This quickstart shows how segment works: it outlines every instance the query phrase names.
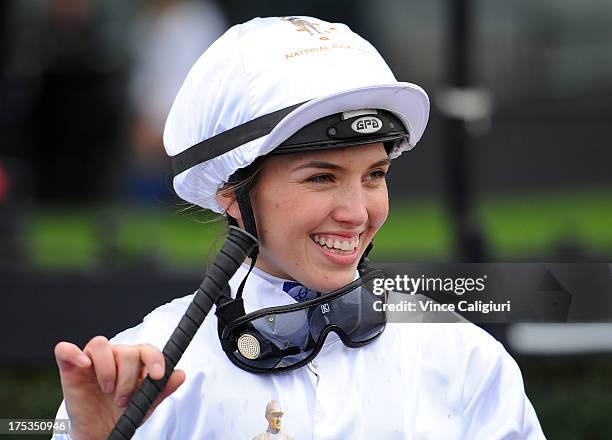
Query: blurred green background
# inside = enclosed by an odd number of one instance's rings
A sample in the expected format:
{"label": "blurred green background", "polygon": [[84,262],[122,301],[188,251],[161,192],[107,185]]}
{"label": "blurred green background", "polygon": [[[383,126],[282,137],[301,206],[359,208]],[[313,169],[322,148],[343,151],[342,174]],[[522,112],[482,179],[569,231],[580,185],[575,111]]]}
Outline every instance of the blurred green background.
{"label": "blurred green background", "polygon": [[[172,209],[161,205],[155,208],[119,207],[101,207],[96,210],[83,211],[80,207],[39,210],[28,218],[24,226],[28,255],[33,265],[44,270],[69,270],[88,269],[103,263],[102,259],[110,252],[124,265],[152,257],[165,265],[195,269],[203,267],[207,255],[214,255],[224,226],[219,216],[196,207]],[[528,256],[531,260],[559,259],[558,253],[573,246],[580,256],[589,255],[595,260],[607,257],[612,246],[612,189],[600,188],[591,191],[510,195],[479,199],[476,211],[481,219],[491,257],[495,261],[521,260]],[[452,252],[452,235],[444,206],[439,200],[412,199],[408,200],[391,200],[390,213],[387,221],[376,237],[372,258],[381,261],[445,261]]]}

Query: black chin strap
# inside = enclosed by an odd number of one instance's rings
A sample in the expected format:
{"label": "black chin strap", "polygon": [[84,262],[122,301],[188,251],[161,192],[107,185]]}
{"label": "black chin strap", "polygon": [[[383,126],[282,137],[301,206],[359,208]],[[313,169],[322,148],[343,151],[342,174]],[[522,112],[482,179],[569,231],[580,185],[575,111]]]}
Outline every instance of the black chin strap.
{"label": "black chin strap", "polygon": [[256,238],[258,238],[256,224],[250,198],[251,189],[246,187],[236,189],[236,195],[238,204],[243,222],[244,226],[244,229]]}
{"label": "black chin strap", "polygon": [[[236,199],[244,226],[243,225],[244,230],[251,234],[256,238],[258,238],[257,229],[250,198],[251,189],[251,185],[245,185],[241,186],[238,186],[235,190]],[[235,175],[230,178],[230,182],[234,178],[238,181],[243,178],[243,173],[240,169]],[[228,224],[239,227],[237,220],[228,215]],[[251,259],[256,258],[258,250],[256,248],[249,256]]]}
{"label": "black chin strap", "polygon": [[[250,200],[250,192],[251,188],[248,185],[239,187],[235,191],[236,197],[243,222],[245,230],[256,238],[258,237],[255,219]],[[256,263],[259,248],[258,246],[248,255],[251,259],[251,262],[249,270],[243,279],[239,287],[236,295],[236,299],[240,299],[242,295],[247,279]],[[228,224],[239,227],[236,220],[232,217],[228,215]]]}
{"label": "black chin strap", "polygon": [[366,248],[358,264],[357,268],[361,277],[365,273],[368,269],[369,261],[368,256],[373,247],[373,241],[372,239]]}

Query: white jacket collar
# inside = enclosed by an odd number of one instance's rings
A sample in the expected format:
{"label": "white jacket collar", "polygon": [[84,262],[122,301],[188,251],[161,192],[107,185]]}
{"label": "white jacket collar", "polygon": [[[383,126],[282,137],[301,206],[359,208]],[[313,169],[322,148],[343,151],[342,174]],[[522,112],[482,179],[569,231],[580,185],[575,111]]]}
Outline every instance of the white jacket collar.
{"label": "white jacket collar", "polygon": [[[244,307],[247,314],[263,308],[293,304],[297,302],[282,289],[283,283],[287,280],[273,276],[256,267],[254,267],[246,282],[243,294]],[[240,284],[248,272],[249,264],[243,263],[229,282],[231,289],[232,297],[235,297]]]}

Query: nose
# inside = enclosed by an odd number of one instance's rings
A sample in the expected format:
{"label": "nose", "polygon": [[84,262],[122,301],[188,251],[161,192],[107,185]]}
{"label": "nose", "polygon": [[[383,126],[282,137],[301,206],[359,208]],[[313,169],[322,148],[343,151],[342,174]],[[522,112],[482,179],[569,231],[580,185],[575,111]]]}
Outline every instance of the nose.
{"label": "nose", "polygon": [[336,204],[332,213],[332,218],[339,223],[344,223],[351,226],[360,226],[366,223],[368,219],[367,197],[360,182],[344,184],[336,195]]}

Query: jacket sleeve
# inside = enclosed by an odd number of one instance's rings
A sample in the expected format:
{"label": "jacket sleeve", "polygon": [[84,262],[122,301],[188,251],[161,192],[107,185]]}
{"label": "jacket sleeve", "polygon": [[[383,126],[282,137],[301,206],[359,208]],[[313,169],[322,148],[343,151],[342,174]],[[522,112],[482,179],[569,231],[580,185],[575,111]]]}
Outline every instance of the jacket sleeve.
{"label": "jacket sleeve", "polygon": [[[62,402],[55,418],[58,419],[68,419],[68,417],[65,406],[65,402],[63,400]],[[71,440],[71,438],[69,434],[54,434],[51,439],[54,440]]]}
{"label": "jacket sleeve", "polygon": [[532,405],[525,393],[521,372],[517,364],[500,343],[491,338],[485,343],[486,349],[482,352],[471,356],[468,375],[464,388],[464,398],[467,403],[464,410],[466,425],[465,438],[477,440],[504,439],[526,439],[533,440],[545,439],[536,414]]}
{"label": "jacket sleeve", "polygon": [[[171,399],[167,398],[158,406],[152,414],[137,430],[132,438],[133,440],[158,439],[177,439],[177,417],[175,409]],[[55,419],[68,419],[64,401],[61,403]],[[51,440],[72,440],[72,437],[68,434],[55,434]]]}

